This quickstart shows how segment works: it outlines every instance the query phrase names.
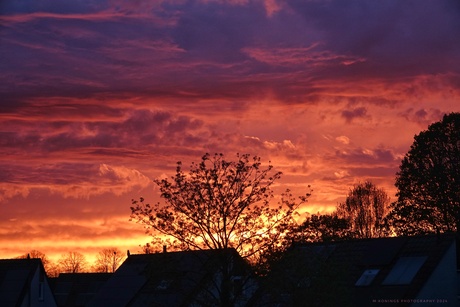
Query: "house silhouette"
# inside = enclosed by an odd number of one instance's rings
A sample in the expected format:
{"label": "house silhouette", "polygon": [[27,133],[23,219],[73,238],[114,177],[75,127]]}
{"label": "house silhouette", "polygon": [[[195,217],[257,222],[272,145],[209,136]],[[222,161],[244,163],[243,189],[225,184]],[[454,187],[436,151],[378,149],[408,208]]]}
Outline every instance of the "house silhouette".
{"label": "house silhouette", "polygon": [[130,255],[93,298],[87,306],[188,306],[192,305],[199,306],[219,306],[222,276],[221,271],[223,263],[229,270],[231,282],[232,299],[236,306],[245,305],[251,292],[247,289],[249,284],[248,280],[251,275],[249,266],[234,249],[229,249],[215,250],[202,250]]}
{"label": "house silhouette", "polygon": [[252,299],[250,306],[377,306],[381,305],[402,306],[458,306],[459,283],[457,270],[458,256],[456,234],[433,235],[349,240],[323,243],[294,244],[274,267],[270,274],[261,283],[259,289]]}
{"label": "house silhouette", "polygon": [[14,306],[53,307],[57,306],[46,275],[41,259],[29,259],[4,259],[0,260],[0,306],[5,307]]}
{"label": "house silhouette", "polygon": [[323,243],[294,244],[273,267],[268,275],[255,279],[249,266],[234,249],[218,250],[203,250],[130,255],[115,273],[84,273],[62,274],[57,278],[48,280],[40,259],[10,259],[0,260],[0,306],[204,306],[219,306],[219,297],[222,278],[222,263],[228,270],[231,282],[231,297],[235,306],[377,306],[381,305],[400,306],[459,306],[459,286],[458,269],[460,262],[457,234],[440,234],[419,236],[348,240]]}
{"label": "house silhouette", "polygon": [[60,273],[58,277],[54,278],[50,278],[50,285],[55,297],[56,302],[58,306],[73,307],[82,306],[86,306],[89,302],[112,275],[112,273]]}

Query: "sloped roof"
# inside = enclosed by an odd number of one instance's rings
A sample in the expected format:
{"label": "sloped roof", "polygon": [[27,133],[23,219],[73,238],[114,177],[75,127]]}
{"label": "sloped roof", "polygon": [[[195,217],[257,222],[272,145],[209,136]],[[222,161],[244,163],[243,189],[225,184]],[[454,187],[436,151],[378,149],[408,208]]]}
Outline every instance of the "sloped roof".
{"label": "sloped roof", "polygon": [[50,278],[50,283],[57,305],[70,307],[77,306],[85,306],[112,275],[112,273],[62,273],[56,278]]}
{"label": "sloped roof", "polygon": [[[202,285],[208,281],[218,268],[216,258],[222,256],[231,256],[234,262],[245,263],[234,249],[227,250],[208,250],[173,252],[149,254],[130,255],[101,289],[88,306],[126,306],[133,305],[178,306],[193,298]],[[235,265],[233,269],[237,269],[240,265]]]}
{"label": "sloped roof", "polygon": [[[416,297],[447,251],[455,241],[455,234],[444,234],[440,235],[433,235],[349,240],[326,243],[312,243],[295,245],[286,255],[284,260],[275,268],[273,274],[274,278],[283,279],[287,282],[291,279],[291,285],[298,289],[291,289],[291,294],[297,291],[302,295],[308,292],[308,288],[312,289],[316,282],[323,283],[321,287],[315,288],[316,293],[304,297],[314,299],[322,295],[321,288],[332,284],[341,290],[342,300],[348,300],[350,306],[366,306],[374,297],[382,300],[401,299],[412,299]],[[259,299],[267,296],[271,286],[265,288],[265,294],[259,293]],[[325,293],[323,298],[329,299],[330,294]],[[302,284],[302,280],[308,280]]]}
{"label": "sloped roof", "polygon": [[[451,234],[433,235],[359,240],[342,243],[336,256],[335,261],[353,255],[349,262],[350,272],[348,284],[353,289],[354,302],[367,303],[373,298],[385,300],[398,299],[411,299],[415,298],[431,275],[447,251],[455,241],[455,235]],[[370,284],[361,287],[355,284],[366,269],[378,269],[379,271]],[[456,266],[451,268],[456,271]]]}
{"label": "sloped roof", "polygon": [[38,268],[44,270],[40,259],[0,259],[0,301],[3,306],[15,306],[21,302],[22,302],[28,290],[28,286],[34,274]]}

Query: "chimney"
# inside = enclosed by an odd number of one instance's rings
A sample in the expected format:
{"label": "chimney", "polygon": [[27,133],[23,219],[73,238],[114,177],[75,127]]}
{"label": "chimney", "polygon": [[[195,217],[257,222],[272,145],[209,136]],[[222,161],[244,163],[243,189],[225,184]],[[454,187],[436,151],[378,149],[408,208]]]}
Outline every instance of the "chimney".
{"label": "chimney", "polygon": [[166,253],[167,251],[167,246],[165,245],[163,245],[163,253]]}

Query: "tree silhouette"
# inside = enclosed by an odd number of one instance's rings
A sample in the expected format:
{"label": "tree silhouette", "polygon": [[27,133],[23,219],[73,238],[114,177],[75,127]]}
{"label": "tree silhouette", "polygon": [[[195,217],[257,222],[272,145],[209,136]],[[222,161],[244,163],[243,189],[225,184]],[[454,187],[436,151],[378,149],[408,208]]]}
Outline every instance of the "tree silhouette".
{"label": "tree silhouette", "polygon": [[46,255],[42,252],[34,249],[32,250],[29,251],[29,252],[18,257],[17,256],[18,259],[37,258],[41,259],[42,265],[43,263],[44,268],[48,275],[52,271],[53,267],[53,265]]}
{"label": "tree silhouette", "polygon": [[[277,206],[269,206],[274,197],[271,187],[281,176],[281,172],[274,172],[272,164],[263,169],[259,157],[255,156],[251,158],[249,154],[237,155],[237,161],[227,161],[222,154],[209,155],[205,154],[199,163],[192,163],[188,174],[183,171],[182,164],[178,161],[175,176],[171,177],[172,181],[168,179],[155,180],[165,204],[150,205],[142,199],[132,201],[131,218],[145,226],[147,233],[155,237],[158,233],[172,238],[172,246],[181,249],[220,249],[235,248],[240,255],[255,264],[267,250],[275,249],[293,222],[293,215],[300,204],[306,201],[310,193],[296,200],[288,190],[282,194]],[[221,299],[222,305],[229,305],[228,267],[222,263],[222,282]]]}
{"label": "tree silhouette", "polygon": [[83,272],[87,264],[85,257],[83,254],[76,252],[68,252],[67,254],[63,254],[61,257],[58,261],[61,270],[67,273],[78,273]]}
{"label": "tree silhouette", "polygon": [[342,218],[349,219],[351,231],[354,238],[373,238],[385,236],[388,234],[387,228],[384,223],[384,219],[387,214],[390,200],[386,192],[382,189],[376,187],[371,181],[365,181],[367,182],[357,184],[350,190],[344,203],[340,203],[337,207],[337,215]]}
{"label": "tree silhouette", "polygon": [[410,149],[401,162],[400,170],[397,174],[395,185],[398,189],[396,202],[391,205],[392,210],[389,216],[389,220],[398,235],[404,234],[409,235],[416,234],[453,231],[457,229],[457,225],[459,221],[460,189],[460,113],[451,113],[444,116],[442,120],[432,124],[425,130],[416,135]]}
{"label": "tree silhouette", "polygon": [[117,248],[106,248],[98,253],[94,269],[97,272],[102,272],[106,273],[113,272],[118,268],[124,258],[124,254]]}
{"label": "tree silhouette", "polygon": [[41,259],[42,263],[46,269],[46,265],[49,264],[49,260],[47,256],[43,253],[37,250],[31,250],[31,251],[16,258],[18,258],[18,259],[37,258]]}
{"label": "tree silhouette", "polygon": [[302,224],[292,230],[289,236],[289,241],[299,243],[314,242],[328,242],[346,239],[352,237],[350,221],[348,219],[339,217],[336,212],[329,214],[315,214],[308,216]]}

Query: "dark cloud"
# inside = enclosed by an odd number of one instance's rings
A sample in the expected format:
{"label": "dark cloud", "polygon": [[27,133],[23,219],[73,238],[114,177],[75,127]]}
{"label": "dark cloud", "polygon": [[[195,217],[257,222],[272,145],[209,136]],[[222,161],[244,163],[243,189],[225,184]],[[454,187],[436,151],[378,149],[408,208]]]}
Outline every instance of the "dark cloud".
{"label": "dark cloud", "polygon": [[29,0],[21,0],[17,1],[2,1],[0,5],[0,13],[3,15],[8,15],[38,12],[43,12],[63,14],[82,13],[89,13],[94,12],[97,7],[100,7],[100,1],[81,1],[61,2],[57,2],[50,0],[43,0],[39,1]]}
{"label": "dark cloud", "polygon": [[6,174],[4,182],[24,184],[34,183],[42,185],[57,184],[55,185],[76,184],[80,184],[93,179],[94,175],[98,173],[99,166],[92,163],[56,163],[44,165],[37,165],[33,167],[25,165],[12,164],[0,164],[0,172],[5,175]]}
{"label": "dark cloud", "polygon": [[[0,144],[5,148],[33,148],[37,152],[49,152],[73,149],[110,148],[126,148],[167,144],[178,144],[184,139],[191,140],[192,132],[198,130],[204,126],[201,120],[186,116],[174,116],[170,113],[160,111],[156,112],[147,110],[135,110],[126,114],[119,110],[111,110],[107,108],[108,113],[93,112],[107,109],[95,106],[83,106],[63,105],[62,108],[55,106],[52,114],[58,121],[43,122],[44,118],[49,110],[39,108],[37,112],[29,110],[22,110],[18,113],[24,113],[36,117],[36,120],[28,122],[13,120],[3,122],[11,128],[1,133]],[[71,118],[72,113],[76,116],[80,115],[77,120]],[[20,132],[13,127],[22,127]],[[85,121],[84,114],[90,114],[85,118],[90,121]],[[68,121],[58,119],[68,117]],[[95,118],[103,113],[102,118]]]}
{"label": "dark cloud", "polygon": [[[102,2],[98,1],[54,5],[53,1],[19,1],[19,4],[7,3],[3,7],[5,28],[2,32],[3,81],[0,90],[7,95],[16,92],[31,95],[81,97],[109,92],[142,93],[147,96],[177,95],[181,92],[193,92],[201,97],[251,97],[271,92],[279,99],[298,103],[312,101],[324,92],[323,81],[333,84],[345,80],[363,81],[372,78],[414,77],[420,74],[433,74],[459,68],[458,56],[460,45],[458,40],[460,25],[458,9],[454,2],[412,1],[392,1],[378,2],[356,1],[288,1],[277,11],[269,16],[262,3],[257,1],[243,3],[195,1],[188,2],[132,3],[121,1]],[[32,14],[47,11],[48,15]],[[21,21],[20,16],[30,16]]]}
{"label": "dark cloud", "polygon": [[393,165],[399,161],[399,160],[393,151],[388,149],[380,148],[373,149],[373,150],[361,148],[354,148],[356,149],[345,151],[336,151],[334,159],[339,159],[345,165],[365,165],[367,164],[375,166],[378,165]]}
{"label": "dark cloud", "polygon": [[367,113],[367,109],[364,107],[360,107],[349,110],[343,110],[341,114],[344,119],[345,119],[347,123],[351,123],[354,119],[359,118],[364,118],[368,117]]}
{"label": "dark cloud", "polygon": [[430,124],[437,121],[441,120],[443,116],[445,113],[438,109],[434,108],[428,109],[430,110],[424,109],[418,109],[410,108],[398,114],[410,122],[414,122],[420,125],[421,127],[426,128]]}
{"label": "dark cloud", "polygon": [[[435,2],[431,1],[402,1],[393,0],[381,2],[357,1],[329,1],[325,2],[319,1],[307,2],[297,1],[290,3],[296,12],[305,17],[306,22],[311,26],[324,33],[324,38],[329,47],[344,53],[349,53],[367,58],[370,65],[379,65],[382,70],[387,66],[392,69],[394,74],[398,74],[409,68],[415,69],[419,72],[435,69],[435,65],[441,65],[442,69],[446,68],[450,60],[448,56],[459,50],[460,44],[456,38],[459,34],[460,16],[459,11],[450,7],[454,1]],[[427,60],[428,58],[433,59],[425,65],[416,65],[422,60]],[[383,71],[375,72],[381,75]],[[399,70],[394,70],[397,66]]]}

